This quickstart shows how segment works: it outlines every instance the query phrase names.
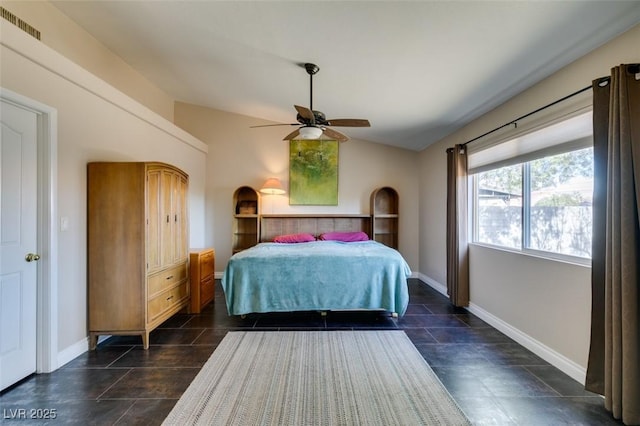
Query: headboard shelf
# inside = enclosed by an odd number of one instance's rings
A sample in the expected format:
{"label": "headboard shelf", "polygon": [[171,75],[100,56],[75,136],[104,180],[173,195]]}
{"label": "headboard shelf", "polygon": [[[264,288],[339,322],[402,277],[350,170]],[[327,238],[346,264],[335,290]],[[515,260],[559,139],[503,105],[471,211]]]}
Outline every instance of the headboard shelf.
{"label": "headboard shelf", "polygon": [[268,215],[261,215],[260,236],[260,241],[265,242],[272,241],[276,236],[280,235],[302,233],[309,233],[316,236],[326,232],[347,232],[362,231],[371,237],[371,219],[370,215],[362,214],[272,214]]}

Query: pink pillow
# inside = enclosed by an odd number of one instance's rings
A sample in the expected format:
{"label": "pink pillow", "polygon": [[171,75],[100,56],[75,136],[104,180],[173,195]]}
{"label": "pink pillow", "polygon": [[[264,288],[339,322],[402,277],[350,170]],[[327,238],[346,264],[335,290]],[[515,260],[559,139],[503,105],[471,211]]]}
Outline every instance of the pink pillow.
{"label": "pink pillow", "polygon": [[328,240],[345,242],[368,241],[369,239],[367,233],[360,231],[355,232],[332,232],[324,233],[319,236],[319,240]]}
{"label": "pink pillow", "polygon": [[314,236],[308,233],[300,233],[296,234],[290,234],[277,236],[272,240],[276,243],[298,243],[311,242],[316,240]]}

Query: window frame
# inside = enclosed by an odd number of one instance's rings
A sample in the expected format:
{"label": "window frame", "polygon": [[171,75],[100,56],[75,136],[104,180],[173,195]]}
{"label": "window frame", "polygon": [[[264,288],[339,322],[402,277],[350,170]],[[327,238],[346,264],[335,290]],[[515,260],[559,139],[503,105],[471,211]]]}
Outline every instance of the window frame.
{"label": "window frame", "polygon": [[[521,216],[521,247],[519,248],[495,244],[479,241],[479,183],[478,175],[486,171],[502,168],[509,166],[501,165],[496,165],[497,167],[475,173],[468,176],[469,182],[468,187],[473,189],[469,194],[469,202],[472,207],[472,216],[470,221],[472,240],[470,244],[478,246],[527,255],[539,258],[587,266],[591,266],[592,258],[573,255],[537,249],[530,247],[531,237],[531,177],[530,162],[535,160],[529,160],[521,163],[516,163],[521,166],[522,178],[522,193]],[[585,148],[577,148],[567,152],[573,152]]]}

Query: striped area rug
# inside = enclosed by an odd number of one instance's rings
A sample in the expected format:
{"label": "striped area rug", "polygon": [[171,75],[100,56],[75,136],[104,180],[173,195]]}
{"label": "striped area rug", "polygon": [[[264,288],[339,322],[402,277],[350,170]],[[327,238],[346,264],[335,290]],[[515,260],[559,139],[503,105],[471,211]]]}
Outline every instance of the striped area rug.
{"label": "striped area rug", "polygon": [[165,420],[165,425],[323,425],[469,425],[467,419],[403,331],[311,331],[229,332],[214,352]]}

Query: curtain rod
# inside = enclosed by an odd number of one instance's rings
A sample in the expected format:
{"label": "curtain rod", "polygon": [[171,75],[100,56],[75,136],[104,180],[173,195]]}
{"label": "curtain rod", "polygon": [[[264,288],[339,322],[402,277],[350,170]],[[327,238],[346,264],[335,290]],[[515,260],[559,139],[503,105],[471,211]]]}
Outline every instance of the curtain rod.
{"label": "curtain rod", "polygon": [[565,96],[562,98],[548,104],[533,111],[519,117],[507,123],[493,129],[462,144],[464,146],[482,138],[497,131],[513,124],[517,126],[517,122],[532,115],[566,100],[570,98],[588,90],[592,88],[592,84],[577,91]]}

